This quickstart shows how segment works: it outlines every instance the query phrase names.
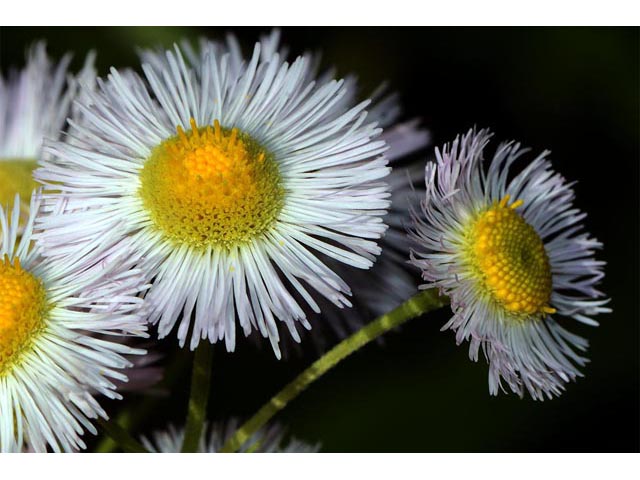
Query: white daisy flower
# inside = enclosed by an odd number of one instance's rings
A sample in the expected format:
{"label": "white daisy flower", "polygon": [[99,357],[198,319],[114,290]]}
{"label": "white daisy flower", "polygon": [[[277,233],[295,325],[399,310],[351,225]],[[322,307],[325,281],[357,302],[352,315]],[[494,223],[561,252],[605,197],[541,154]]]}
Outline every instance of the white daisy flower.
{"label": "white daisy flower", "polygon": [[[292,438],[286,442],[284,441],[285,433],[279,425],[272,425],[261,429],[248,440],[239,451],[243,453],[317,453],[320,448],[320,444],[311,444]],[[141,443],[148,451],[156,453],[180,453],[184,437],[184,429],[169,425],[167,430],[155,431],[150,438],[141,437]],[[235,418],[223,424],[214,424],[203,429],[197,453],[216,453],[220,451],[225,443],[233,434],[238,429],[239,423]]]}
{"label": "white daisy flower", "polygon": [[415,211],[412,236],[419,246],[411,257],[412,263],[421,269],[426,283],[422,288],[437,288],[450,297],[454,315],[443,328],[455,330],[457,344],[470,340],[470,359],[477,361],[480,346],[489,362],[489,387],[491,394],[497,394],[503,379],[512,391],[522,396],[525,388],[535,400],[561,394],[566,383],[581,375],[578,369],[588,361],[578,353],[586,349],[587,341],[563,328],[555,318],[568,317],[589,325],[598,325],[591,317],[610,310],[603,306],[608,302],[595,287],[603,276],[603,262],[594,259],[594,251],[602,245],[583,231],[582,222],[586,215],[573,207],[574,194],[570,184],[560,175],[552,170],[546,150],[510,180],[509,173],[513,163],[527,151],[514,142],[500,144],[486,171],[482,154],[491,135],[484,130],[479,132],[471,131],[436,153],[437,162],[426,164],[427,193],[419,211]]}
{"label": "white daisy flower", "polygon": [[[348,265],[319,253],[319,258],[333,271],[347,282],[352,291],[353,307],[346,309],[335,305],[325,298],[315,298],[320,310],[318,314],[303,304],[310,330],[303,329],[299,334],[304,343],[306,336],[322,351],[331,340],[345,337],[362,327],[367,321],[395,307],[417,291],[419,280],[404,267],[409,251],[409,242],[405,233],[409,219],[407,198],[415,196],[415,185],[422,172],[412,171],[413,182],[409,179],[407,167],[399,165],[403,159],[428,145],[430,138],[429,132],[420,126],[417,119],[398,123],[402,111],[397,93],[387,94],[387,84],[381,84],[370,96],[367,119],[385,128],[379,138],[387,143],[388,149],[384,155],[395,168],[386,180],[391,185],[391,206],[383,221],[391,226],[380,241],[382,252],[371,270],[353,269]],[[187,41],[181,42],[181,46],[190,65],[196,66],[200,63],[198,52],[208,49],[227,50],[230,57],[229,64],[238,69],[243,61],[242,50],[237,38],[230,33],[223,44],[200,38],[198,51]],[[282,59],[286,59],[289,49],[280,45],[280,29],[273,29],[270,34],[261,36],[261,58],[267,59],[277,53]],[[319,77],[316,83],[326,83],[332,79],[336,69],[331,68],[320,74],[320,54],[308,54],[310,67],[306,72],[306,81],[310,82]],[[345,93],[340,100],[343,109],[356,103],[360,89],[355,75],[348,75],[345,79]],[[285,355],[292,349],[301,354],[303,346],[286,333],[281,336],[283,342],[280,346]],[[163,51],[142,50],[141,55],[143,60],[160,68],[158,61]],[[260,341],[259,332],[255,331],[251,338]]]}
{"label": "white daisy flower", "polygon": [[[44,138],[60,139],[67,117],[73,114],[72,102],[78,92],[79,82],[91,86],[95,80],[95,71],[93,67],[94,54],[89,55],[82,70],[75,76],[68,74],[67,69],[71,59],[70,53],[66,55],[56,64],[47,56],[45,42],[39,42],[28,51],[26,67],[20,71],[11,71],[6,80],[0,74],[0,205],[6,205],[12,202],[15,194],[20,194],[22,199],[28,199],[36,185],[32,173],[43,153],[42,148]],[[28,215],[28,202],[23,207],[23,214]]]}
{"label": "white daisy flower", "polygon": [[[0,452],[20,452],[24,446],[33,451],[70,451],[86,447],[80,436],[86,431],[97,433],[89,419],[107,416],[92,395],[101,394],[112,399],[121,397],[114,390],[113,381],[126,381],[127,377],[120,370],[131,365],[122,355],[145,353],[108,339],[108,335],[119,340],[121,335],[146,336],[145,317],[138,294],[144,287],[139,271],[132,269],[125,250],[113,254],[105,249],[109,261],[94,263],[85,261],[71,262],[55,257],[44,259],[37,243],[33,244],[33,226],[40,204],[40,197],[35,194],[31,198],[29,219],[19,241],[17,227],[20,215],[20,203],[17,194],[12,212],[6,213],[0,206],[0,236],[1,240],[0,283]],[[91,334],[102,334],[104,339],[95,338]]]}
{"label": "white daisy flower", "polygon": [[89,97],[88,103],[78,102],[85,121],[75,126],[79,136],[73,143],[55,142],[47,148],[54,158],[43,160],[36,178],[69,197],[68,215],[43,218],[47,245],[71,249],[105,240],[131,240],[137,265],[154,279],[146,298],[161,339],[176,327],[181,346],[189,338],[192,349],[204,338],[212,342],[224,339],[228,350],[234,350],[236,319],[246,336],[255,328],[268,339],[279,356],[277,320],[284,322],[297,341],[296,320],[308,328],[301,302],[318,312],[312,289],[339,306],[350,306],[348,284],[320,260],[320,253],[356,268],[370,268],[381,250],[376,243],[386,228],[381,218],[389,204],[388,186],[382,181],[388,173],[385,142],[375,140],[382,130],[367,120],[366,102],[346,106],[340,102],[347,92],[342,80],[318,84],[306,81],[311,67],[306,57],[300,57],[291,64],[282,61],[278,53],[267,55],[258,43],[250,60],[235,66],[232,55],[212,44],[204,45],[194,66],[188,65],[178,47],[142,66],[148,83],[134,74],[123,78],[115,68]]}

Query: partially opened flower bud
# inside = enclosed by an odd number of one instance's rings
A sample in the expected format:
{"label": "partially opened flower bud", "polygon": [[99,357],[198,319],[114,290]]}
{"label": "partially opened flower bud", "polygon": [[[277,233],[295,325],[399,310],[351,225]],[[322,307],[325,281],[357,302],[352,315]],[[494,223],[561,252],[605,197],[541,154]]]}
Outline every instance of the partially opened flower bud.
{"label": "partially opened flower bud", "polygon": [[[261,429],[252,436],[244,445],[240,452],[267,453],[314,453],[320,450],[320,444],[311,444],[292,438],[285,442],[285,432],[281,426],[274,424]],[[144,447],[151,452],[162,453],[180,453],[184,436],[184,429],[169,425],[166,430],[156,431],[149,437],[142,437],[141,442]],[[223,423],[218,423],[207,426],[203,429],[197,452],[202,453],[217,453],[222,449],[223,445],[235,431],[239,424],[235,418]]]}

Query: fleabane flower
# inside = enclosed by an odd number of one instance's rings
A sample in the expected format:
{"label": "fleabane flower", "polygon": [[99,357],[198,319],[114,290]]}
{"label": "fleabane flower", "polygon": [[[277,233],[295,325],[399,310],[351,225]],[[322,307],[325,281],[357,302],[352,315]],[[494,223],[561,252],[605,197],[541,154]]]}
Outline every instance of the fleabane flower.
{"label": "fleabane flower", "polygon": [[[262,428],[243,444],[239,452],[244,453],[315,453],[319,451],[321,445],[307,443],[294,438],[285,441],[285,432],[281,426],[275,424]],[[184,437],[184,429],[169,425],[167,429],[155,431],[150,437],[142,437],[141,442],[144,447],[151,452],[158,453],[180,453]],[[231,437],[240,424],[235,418],[227,422],[214,424],[204,427],[197,452],[202,453],[216,453],[220,451],[227,440]]]}
{"label": "fleabane flower", "polygon": [[425,173],[427,192],[420,209],[415,210],[411,236],[417,245],[410,262],[421,269],[426,288],[437,288],[450,297],[453,315],[443,328],[455,330],[457,344],[469,339],[471,360],[477,361],[481,346],[489,365],[489,391],[494,395],[502,388],[502,379],[512,391],[520,395],[526,390],[535,399],[541,400],[561,394],[566,383],[581,375],[578,369],[588,361],[582,355],[588,341],[564,329],[567,317],[588,325],[598,325],[591,317],[610,310],[603,306],[609,301],[595,288],[603,276],[603,262],[594,259],[594,251],[602,245],[582,230],[585,214],[573,207],[574,191],[563,177],[552,170],[546,150],[514,176],[509,175],[512,166],[527,150],[512,142],[500,144],[486,169],[484,162],[484,150],[491,136],[487,131],[470,131],[436,153],[437,162],[427,164]]}
{"label": "fleabane flower", "polygon": [[[405,228],[410,219],[406,199],[415,196],[415,186],[421,173],[405,165],[406,157],[428,146],[430,138],[429,132],[421,126],[418,119],[399,122],[402,111],[399,95],[393,92],[389,94],[387,84],[383,83],[369,95],[371,102],[368,107],[367,120],[373,122],[384,129],[378,138],[388,144],[385,156],[393,170],[386,180],[390,187],[390,205],[383,221],[392,227],[385,232],[379,243],[382,251],[373,267],[367,270],[355,269],[339,260],[335,260],[320,252],[318,258],[348,284],[351,291],[352,308],[337,306],[322,296],[314,298],[320,310],[315,312],[307,305],[302,305],[311,330],[299,329],[298,333],[303,342],[298,343],[298,337],[281,333],[288,328],[283,323],[279,326],[281,342],[280,347],[285,356],[291,350],[300,353],[308,349],[309,340],[321,351],[334,341],[345,337],[361,327],[372,318],[388,311],[416,292],[419,279],[413,272],[407,272],[406,260],[409,250]],[[201,38],[197,49],[188,41],[180,42],[187,64],[197,67],[202,64],[200,57],[202,52],[214,50],[228,52],[230,69],[238,69],[244,61],[241,48],[236,37],[230,33],[222,43]],[[260,36],[261,58],[267,59],[276,54],[282,59],[287,59],[289,48],[280,44],[280,29],[273,29],[268,35]],[[305,72],[305,82],[327,83],[332,80],[335,68],[320,70],[320,54],[306,54],[309,67]],[[333,109],[346,109],[356,104],[361,90],[356,75],[350,74],[344,78],[344,94]],[[144,50],[140,53],[144,61],[161,70],[162,51]],[[255,331],[251,338],[261,342],[259,331]],[[407,174],[412,169],[413,183]]]}
{"label": "fleabane flower", "polygon": [[249,61],[236,65],[224,49],[205,43],[195,65],[186,62],[178,46],[143,65],[146,81],[134,74],[123,77],[114,68],[106,81],[100,81],[96,91],[87,93],[88,103],[78,102],[84,121],[73,125],[79,136],[72,142],[55,142],[48,147],[54,158],[44,160],[35,175],[52,189],[49,198],[55,200],[55,189],[68,197],[67,215],[43,218],[46,245],[72,249],[106,239],[131,242],[137,266],[154,279],[146,297],[152,323],[158,324],[159,337],[166,337],[175,327],[180,344],[195,348],[200,340],[225,341],[228,350],[235,349],[236,321],[247,336],[254,328],[269,340],[279,356],[277,321],[283,321],[297,340],[295,321],[309,328],[301,302],[318,312],[315,292],[339,306],[349,306],[349,286],[319,258],[321,254],[357,268],[369,269],[380,251],[376,242],[386,229],[381,217],[390,203],[385,177],[388,173],[385,141],[374,140],[382,130],[367,120],[366,102],[346,106],[339,101],[346,93],[342,80],[318,84],[308,81],[309,60],[303,56],[288,64],[274,51],[265,56],[258,42]]}
{"label": "fleabane flower", "polygon": [[95,434],[96,430],[89,420],[106,415],[93,395],[103,395],[112,399],[120,397],[113,382],[128,380],[122,370],[132,364],[122,355],[144,354],[143,350],[130,348],[117,341],[124,336],[145,336],[146,326],[141,299],[136,296],[146,287],[143,278],[127,261],[127,251],[106,251],[106,262],[70,261],[53,254],[45,259],[33,236],[34,219],[39,215],[40,197],[34,193],[30,203],[30,214],[21,238],[17,241],[20,204],[17,194],[12,211],[8,212],[0,208],[0,452],[15,452],[27,448],[32,451],[72,451],[86,447],[81,437],[85,430]]}
{"label": "fleabane flower", "polygon": [[[72,102],[78,94],[78,85],[82,83],[91,86],[95,80],[95,71],[93,67],[94,54],[88,55],[83,68],[77,75],[68,74],[67,70],[72,57],[69,53],[56,63],[47,56],[45,42],[38,42],[28,50],[26,67],[19,71],[10,71],[6,79],[0,75],[0,205],[6,205],[12,202],[15,194],[20,194],[21,198],[28,199],[36,185],[32,173],[43,153],[42,148],[44,138],[58,139],[65,128],[65,121],[73,112]],[[28,200],[23,206],[23,214],[28,215]]]}

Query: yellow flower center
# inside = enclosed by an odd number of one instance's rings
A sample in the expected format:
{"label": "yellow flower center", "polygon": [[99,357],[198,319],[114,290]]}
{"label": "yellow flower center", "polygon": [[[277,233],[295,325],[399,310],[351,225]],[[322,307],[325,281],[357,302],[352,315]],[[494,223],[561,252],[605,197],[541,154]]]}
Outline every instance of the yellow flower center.
{"label": "yellow flower center", "polygon": [[481,291],[489,296],[510,313],[527,317],[556,312],[549,306],[552,290],[552,278],[550,264],[542,240],[534,229],[514,210],[524,203],[519,200],[508,206],[509,198],[509,194],[499,202],[496,202],[489,208],[482,212],[469,228],[467,255],[473,270],[478,278]]}
{"label": "yellow flower center", "polygon": [[254,139],[235,128],[229,130],[221,127],[217,120],[210,126],[198,128],[192,118],[191,123],[192,129],[186,132],[178,125],[177,135],[164,141],[154,149],[144,165],[140,175],[141,184],[140,193],[143,203],[156,227],[175,242],[201,248],[209,246],[227,248],[250,241],[266,231],[275,221],[283,205],[284,191],[278,167],[272,155]]}
{"label": "yellow flower center", "polygon": [[16,256],[13,265],[6,254],[0,264],[0,379],[19,360],[22,353],[30,347],[35,336],[43,329],[48,311],[45,288],[41,280],[21,268],[20,262]]}
{"label": "yellow flower center", "polygon": [[30,159],[0,159],[0,205],[12,205],[14,200],[15,194],[19,193],[22,201],[28,205],[32,191],[37,187],[37,183],[33,178],[32,173],[37,165],[37,161]]}

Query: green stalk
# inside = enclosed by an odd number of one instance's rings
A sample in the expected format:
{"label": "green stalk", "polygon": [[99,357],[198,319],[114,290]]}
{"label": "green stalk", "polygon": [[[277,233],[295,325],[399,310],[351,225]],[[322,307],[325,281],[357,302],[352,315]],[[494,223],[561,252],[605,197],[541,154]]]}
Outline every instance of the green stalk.
{"label": "green stalk", "polygon": [[245,442],[263,426],[278,412],[316,380],[348,356],[381,335],[411,319],[446,305],[449,300],[445,297],[440,297],[435,289],[420,292],[390,312],[378,318],[338,344],[314,363],[280,391],[251,418],[240,427],[227,441],[220,452],[236,452]]}
{"label": "green stalk", "polygon": [[114,421],[109,422],[99,418],[97,422],[99,426],[125,453],[148,453],[144,446],[128,434],[119,424]]}
{"label": "green stalk", "polygon": [[196,350],[194,360],[192,374],[191,388],[185,432],[181,452],[185,453],[197,451],[206,418],[206,410],[209,396],[212,365],[213,347],[205,340],[200,343]]}

